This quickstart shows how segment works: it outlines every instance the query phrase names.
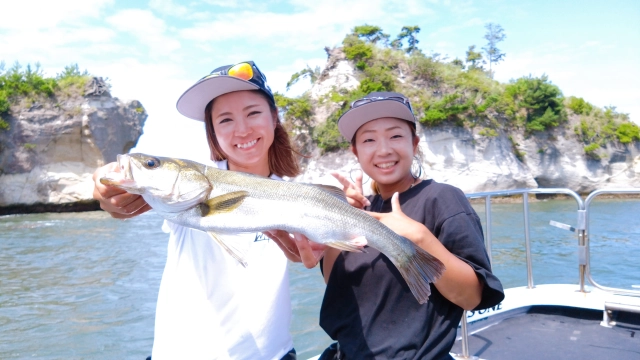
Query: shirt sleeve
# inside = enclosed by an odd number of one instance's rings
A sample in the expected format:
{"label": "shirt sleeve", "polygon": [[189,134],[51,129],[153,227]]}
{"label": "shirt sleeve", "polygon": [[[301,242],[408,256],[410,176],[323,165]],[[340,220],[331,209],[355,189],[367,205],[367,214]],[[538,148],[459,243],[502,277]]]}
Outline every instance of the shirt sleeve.
{"label": "shirt sleeve", "polygon": [[480,219],[474,211],[472,212],[461,212],[446,219],[442,224],[440,228],[440,232],[437,237],[449,251],[472,267],[478,278],[483,284],[482,294],[480,304],[473,310],[478,310],[488,308],[496,305],[504,299],[504,293],[502,285],[498,278],[492,273],[491,268],[484,244],[484,239]]}

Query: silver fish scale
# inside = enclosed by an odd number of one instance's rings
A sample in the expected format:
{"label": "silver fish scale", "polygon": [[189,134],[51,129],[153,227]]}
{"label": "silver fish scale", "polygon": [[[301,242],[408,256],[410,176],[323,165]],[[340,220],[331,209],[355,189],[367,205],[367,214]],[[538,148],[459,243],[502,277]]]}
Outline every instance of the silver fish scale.
{"label": "silver fish scale", "polygon": [[[375,219],[362,211],[351,206],[345,201],[314,185],[277,181],[261,177],[223,170],[208,168],[206,174],[213,187],[210,198],[238,191],[247,191],[250,197],[237,209],[233,211],[234,216],[243,215],[248,216],[242,222],[243,231],[260,231],[278,229],[303,233],[313,241],[323,243],[335,241],[346,242],[360,236],[365,236],[369,245],[402,263],[406,255],[413,254],[415,250],[408,240],[404,239]],[[217,216],[221,223],[229,224],[240,222],[232,216]],[[263,216],[264,222],[259,220]]]}

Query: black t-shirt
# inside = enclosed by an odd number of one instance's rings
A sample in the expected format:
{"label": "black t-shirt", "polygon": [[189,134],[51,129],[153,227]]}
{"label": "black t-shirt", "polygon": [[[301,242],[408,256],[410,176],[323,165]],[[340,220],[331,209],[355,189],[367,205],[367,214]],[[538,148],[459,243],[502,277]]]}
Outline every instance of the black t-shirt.
{"label": "black t-shirt", "polygon": [[[338,341],[342,353],[349,359],[451,359],[449,352],[453,346],[463,310],[440,294],[432,283],[429,302],[421,305],[412,294],[399,272],[386,256],[368,246],[365,253],[342,252],[336,260],[327,285],[320,313],[320,325],[331,338]],[[480,220],[463,193],[455,187],[430,180],[425,180],[399,195],[402,211],[409,217],[424,224],[443,244],[449,251],[471,266],[484,286],[481,301],[476,309],[484,309],[498,304],[504,297],[501,283],[492,273],[484,245],[483,234]],[[370,198],[371,205],[368,210],[382,213],[391,211],[390,199],[384,201],[377,195]]]}

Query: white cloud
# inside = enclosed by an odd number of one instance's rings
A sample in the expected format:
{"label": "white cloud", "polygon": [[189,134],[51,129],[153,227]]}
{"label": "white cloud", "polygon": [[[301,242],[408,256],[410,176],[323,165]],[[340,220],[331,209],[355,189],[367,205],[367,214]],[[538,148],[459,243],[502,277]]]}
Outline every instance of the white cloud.
{"label": "white cloud", "polygon": [[88,27],[81,29],[72,29],[60,27],[44,30],[12,31],[0,35],[0,48],[2,52],[0,61],[4,61],[8,64],[12,64],[17,61],[23,65],[40,62],[46,75],[52,76],[61,71],[64,66],[76,63],[83,69],[88,69],[90,73],[95,73],[90,65],[102,59],[110,58],[112,54],[121,52],[121,45],[110,42],[116,35],[111,29],[100,27]]}
{"label": "white cloud", "polygon": [[9,1],[2,5],[3,15],[0,24],[0,29],[41,29],[50,28],[60,24],[67,24],[73,22],[82,21],[88,18],[97,18],[102,13],[103,8],[114,3],[114,0],[64,0],[52,1],[30,0],[21,0],[19,1]]}
{"label": "white cloud", "polygon": [[122,32],[128,33],[140,40],[142,44],[148,46],[153,55],[166,55],[180,48],[181,45],[179,41],[165,34],[167,27],[164,21],[156,16],[149,10],[131,9],[127,9],[119,12],[114,15],[107,18],[106,21],[116,29]]}
{"label": "white cloud", "polygon": [[180,33],[183,38],[198,42],[220,42],[237,39],[250,43],[268,42],[270,47],[288,48],[303,51],[311,51],[338,44],[342,39],[354,26],[366,23],[375,24],[383,22],[397,24],[397,28],[392,31],[398,31],[402,25],[408,25],[403,23],[409,17],[409,13],[394,11],[400,7],[410,9],[412,18],[421,14],[432,14],[431,10],[418,1],[403,1],[361,0],[353,1],[329,0],[321,2],[310,2],[299,0],[289,2],[296,11],[292,13],[285,13],[246,11],[214,15],[209,21],[202,21],[189,28],[181,29]]}
{"label": "white cloud", "polygon": [[178,16],[183,16],[188,14],[189,10],[187,7],[180,5],[174,3],[173,0],[152,0],[148,3],[150,8],[159,12],[165,15]]}
{"label": "white cloud", "polygon": [[448,34],[454,33],[467,28],[481,26],[486,22],[482,19],[477,17],[468,20],[463,23],[442,27],[436,30],[428,33],[429,38],[434,39],[447,38],[451,35]]}

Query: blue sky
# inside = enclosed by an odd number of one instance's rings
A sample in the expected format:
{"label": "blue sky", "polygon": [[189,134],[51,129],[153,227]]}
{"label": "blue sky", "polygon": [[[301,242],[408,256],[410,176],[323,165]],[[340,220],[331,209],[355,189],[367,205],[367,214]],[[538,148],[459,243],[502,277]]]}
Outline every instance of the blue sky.
{"label": "blue sky", "polygon": [[[113,96],[123,99],[139,99],[148,111],[149,117],[137,150],[159,154],[166,149],[166,142],[177,141],[193,148],[192,137],[201,124],[184,119],[175,109],[175,101],[184,90],[217,66],[253,59],[266,74],[272,89],[282,92],[290,75],[306,66],[322,66],[326,59],[324,46],[337,46],[354,26],[367,23],[379,26],[394,37],[404,25],[420,25],[419,45],[425,53],[439,53],[450,58],[463,58],[469,45],[484,46],[484,24],[490,22],[501,24],[508,38],[498,46],[506,55],[505,61],[495,67],[495,79],[505,82],[522,76],[547,74],[552,82],[558,85],[566,96],[579,96],[598,106],[615,105],[618,111],[629,113],[633,122],[640,122],[640,0],[581,1],[435,0],[429,1],[407,0],[244,1],[224,0],[144,0],[130,1],[104,0],[70,0],[48,1],[3,1],[3,18],[0,22],[0,57],[8,66],[18,61],[22,64],[40,62],[47,74],[54,75],[66,65],[77,63],[92,74],[110,78]],[[300,83],[287,94],[293,96],[309,88],[309,83]],[[206,152],[206,144],[198,142]]]}

